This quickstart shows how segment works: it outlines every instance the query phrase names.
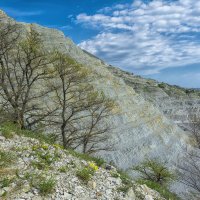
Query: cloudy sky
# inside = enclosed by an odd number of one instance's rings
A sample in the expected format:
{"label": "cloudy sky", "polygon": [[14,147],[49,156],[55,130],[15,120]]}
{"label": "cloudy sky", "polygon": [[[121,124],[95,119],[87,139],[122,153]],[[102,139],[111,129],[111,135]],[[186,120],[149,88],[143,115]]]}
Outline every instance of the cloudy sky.
{"label": "cloudy sky", "polygon": [[111,64],[135,73],[162,81],[186,87],[200,88],[200,0],[116,0],[28,0],[0,0],[0,8],[7,12],[11,16],[19,21],[34,22],[50,27],[59,29],[65,32],[65,34],[71,38],[82,48],[92,53]]}

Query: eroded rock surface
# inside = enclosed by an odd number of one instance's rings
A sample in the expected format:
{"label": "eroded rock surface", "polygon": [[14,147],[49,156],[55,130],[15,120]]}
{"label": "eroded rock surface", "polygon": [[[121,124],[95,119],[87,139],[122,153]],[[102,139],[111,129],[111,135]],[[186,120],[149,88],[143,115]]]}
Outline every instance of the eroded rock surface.
{"label": "eroded rock surface", "polygon": [[159,82],[152,79],[146,79],[136,75],[132,73],[126,72],[115,67],[109,66],[108,69],[115,75],[123,79],[127,85],[131,86],[136,92],[142,96],[148,101],[154,104],[154,106],[158,108],[165,116],[173,121],[182,127],[184,123],[188,123],[188,116],[195,115],[200,116],[200,91],[193,89],[187,89]]}
{"label": "eroded rock surface", "polygon": [[[111,138],[110,142],[114,143],[114,149],[110,152],[101,152],[98,154],[108,161],[110,161],[120,168],[124,169],[128,169],[133,165],[141,161],[146,157],[150,158],[155,157],[168,162],[169,166],[172,170],[181,158],[183,153],[183,147],[186,145],[191,145],[193,144],[187,133],[180,129],[176,124],[166,117],[160,109],[155,104],[145,99],[144,95],[138,93],[132,86],[127,84],[123,77],[116,76],[114,73],[109,70],[109,66],[100,60],[82,50],[78,47],[68,38],[66,38],[62,32],[56,30],[43,27],[36,24],[32,24],[18,23],[22,32],[28,31],[32,28],[39,32],[42,39],[44,41],[45,47],[48,51],[55,49],[57,49],[62,52],[68,54],[80,63],[92,71],[93,83],[98,90],[102,90],[107,96],[115,100],[118,105],[117,109],[115,111],[115,115],[108,121],[114,128],[112,132],[110,132]],[[2,23],[6,23],[9,19],[4,16],[6,15],[0,15],[0,19]]]}

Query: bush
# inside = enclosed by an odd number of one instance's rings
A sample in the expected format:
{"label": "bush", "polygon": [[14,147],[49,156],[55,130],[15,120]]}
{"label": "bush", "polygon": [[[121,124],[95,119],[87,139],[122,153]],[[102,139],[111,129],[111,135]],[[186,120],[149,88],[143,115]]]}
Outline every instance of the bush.
{"label": "bush", "polygon": [[88,182],[92,175],[93,176],[94,175],[94,171],[93,170],[86,167],[78,171],[77,172],[76,174],[78,178],[86,182]]}
{"label": "bush", "polygon": [[150,188],[156,191],[163,197],[166,199],[173,200],[180,200],[180,198],[175,194],[169,191],[169,189],[165,186],[163,186],[159,184],[152,181],[146,180],[138,180],[137,183],[140,184],[145,184]]}
{"label": "bush", "polygon": [[54,178],[50,178],[46,180],[43,180],[39,183],[38,187],[40,194],[45,196],[46,195],[53,192],[54,189],[56,185],[56,182]]}
{"label": "bush", "polygon": [[159,87],[163,89],[164,89],[166,84],[164,83],[159,83],[158,86]]}
{"label": "bush", "polygon": [[14,135],[12,131],[11,129],[10,131],[10,128],[6,126],[5,126],[1,128],[0,129],[1,133],[6,139],[10,139],[14,137]]}
{"label": "bush", "polygon": [[117,188],[117,191],[122,192],[126,194],[130,188],[129,186],[125,185],[123,186],[121,186]]}
{"label": "bush", "polygon": [[58,160],[60,155],[57,153],[57,149],[54,150],[54,152],[50,152],[49,147],[50,146],[43,144],[39,144],[41,145],[36,145],[32,147],[32,155],[33,155],[38,158],[37,159],[36,161],[32,161],[32,166],[40,170],[47,169],[51,166],[51,164],[55,162],[57,160]]}
{"label": "bush", "polygon": [[156,160],[147,160],[145,161],[139,165],[132,168],[134,170],[138,172],[139,172],[140,175],[142,180],[146,180],[151,181],[157,183],[161,185],[169,183],[169,182],[174,180],[175,178],[174,174],[168,170],[166,166],[162,163]]}
{"label": "bush", "polygon": [[111,173],[110,173],[112,177],[117,178],[121,177],[120,176],[120,174],[116,172],[112,172],[111,170]]}
{"label": "bush", "polygon": [[120,170],[117,171],[117,172],[119,175],[120,179],[121,179],[123,184],[126,185],[130,186],[131,188],[132,183],[130,178],[128,174],[124,171]]}
{"label": "bush", "polygon": [[69,167],[67,166],[63,166],[59,168],[58,171],[62,173],[66,173],[69,169]]}
{"label": "bush", "polygon": [[0,181],[0,188],[8,187],[12,182],[14,180],[7,178],[9,177],[6,177],[1,180]]}
{"label": "bush", "polygon": [[11,152],[4,151],[0,150],[0,169],[5,167],[9,167],[12,163],[13,164],[16,158],[14,154]]}

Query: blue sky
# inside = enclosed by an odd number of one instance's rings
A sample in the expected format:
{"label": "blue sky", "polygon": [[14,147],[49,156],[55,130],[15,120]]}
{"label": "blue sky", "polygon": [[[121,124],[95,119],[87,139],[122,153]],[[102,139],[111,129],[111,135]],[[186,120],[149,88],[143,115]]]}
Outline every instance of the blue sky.
{"label": "blue sky", "polygon": [[200,88],[200,1],[194,0],[97,0],[59,0],[55,1],[51,0],[0,0],[0,8],[4,10],[9,15],[17,20],[32,23],[38,23],[48,27],[60,29],[78,45],[82,48],[96,55],[111,64],[131,72],[162,81],[186,87]]}

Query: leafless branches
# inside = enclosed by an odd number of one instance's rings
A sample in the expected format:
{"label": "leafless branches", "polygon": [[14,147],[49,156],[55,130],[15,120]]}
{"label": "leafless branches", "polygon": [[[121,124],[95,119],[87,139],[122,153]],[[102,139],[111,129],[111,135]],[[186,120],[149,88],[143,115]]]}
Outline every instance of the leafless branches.
{"label": "leafless branches", "polygon": [[191,193],[194,199],[198,199],[198,198],[200,195],[200,158],[199,149],[194,149],[196,150],[191,150],[189,151],[185,150],[185,156],[183,162],[178,166],[179,170],[179,172],[180,182],[181,182],[191,188]]}
{"label": "leafless branches", "polygon": [[[42,43],[37,32],[31,29],[24,40],[19,40],[20,36],[19,34],[15,34],[18,32],[17,26],[9,24],[1,29],[0,34],[4,37],[0,37],[0,69],[1,73],[0,78],[0,95],[2,100],[1,102],[3,109],[7,108],[12,111],[12,118],[14,122],[19,124],[21,128],[35,124],[33,118],[30,120],[30,116],[36,115],[42,109],[37,100],[48,93],[48,91],[37,89],[37,85],[49,77],[47,70],[48,69],[47,65],[53,62],[49,59],[49,55],[43,50]],[[25,124],[25,122],[29,123],[31,120],[30,124]]]}
{"label": "leafless branches", "polygon": [[58,129],[57,133],[61,135],[63,146],[66,148],[80,149],[85,153],[93,153],[102,150],[110,150],[111,146],[103,144],[109,139],[110,126],[106,120],[112,115],[112,111],[114,107],[114,102],[106,97],[102,92],[96,92],[89,77],[89,71],[68,56],[58,52],[47,53],[44,49],[43,44],[39,35],[35,30],[31,29],[26,35],[24,40],[20,35],[16,25],[8,24],[0,28],[0,103],[2,111],[10,114],[13,122],[19,124],[22,129],[25,128],[33,129],[39,124],[52,125]]}
{"label": "leafless branches", "polygon": [[92,86],[88,77],[89,72],[83,68],[83,67],[68,56],[64,55],[60,53],[57,53],[57,61],[55,65],[55,77],[57,73],[58,78],[55,82],[51,82],[50,86],[54,91],[54,103],[61,108],[57,111],[57,117],[55,117],[52,123],[59,125],[62,137],[63,145],[66,147],[75,148],[82,147],[82,151],[85,153],[92,153],[101,150],[108,150],[108,147],[100,147],[99,144],[105,142],[109,138],[107,134],[108,134],[109,128],[105,123],[104,119],[110,116],[114,105],[113,101],[106,98],[102,93],[96,92]]}

